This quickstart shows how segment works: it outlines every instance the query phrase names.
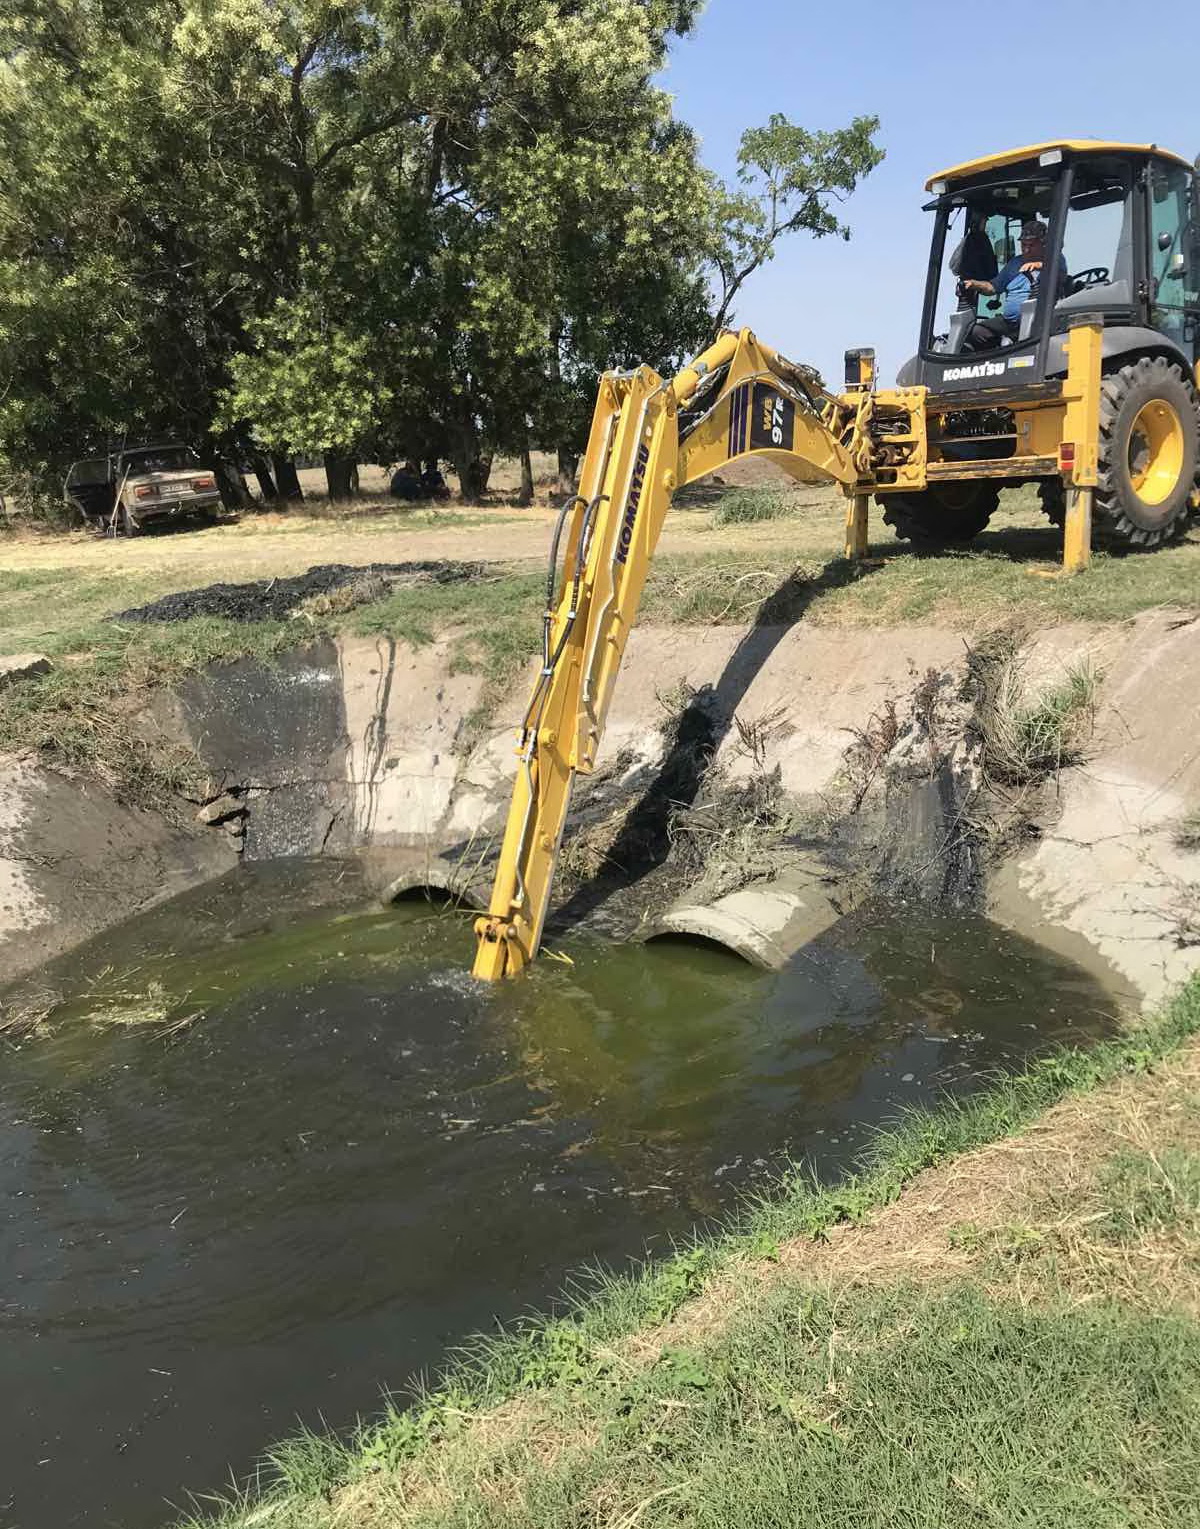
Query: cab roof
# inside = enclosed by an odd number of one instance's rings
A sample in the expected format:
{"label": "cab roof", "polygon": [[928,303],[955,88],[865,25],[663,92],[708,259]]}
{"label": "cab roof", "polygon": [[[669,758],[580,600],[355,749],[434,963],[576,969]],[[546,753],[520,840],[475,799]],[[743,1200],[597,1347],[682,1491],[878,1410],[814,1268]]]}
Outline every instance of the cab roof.
{"label": "cab roof", "polygon": [[1056,149],[1079,154],[1113,152],[1158,156],[1192,169],[1192,163],[1181,156],[1154,144],[1135,144],[1095,140],[1056,140],[1016,148],[959,164],[930,177],[926,184],[926,189],[932,191],[935,181],[954,182],[1031,159],[1036,159],[1045,152]]}

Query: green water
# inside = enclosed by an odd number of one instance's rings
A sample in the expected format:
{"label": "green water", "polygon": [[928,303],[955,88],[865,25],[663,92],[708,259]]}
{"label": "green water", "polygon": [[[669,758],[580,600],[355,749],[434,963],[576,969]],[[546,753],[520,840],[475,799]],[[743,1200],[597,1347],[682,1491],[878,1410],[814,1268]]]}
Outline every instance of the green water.
{"label": "green water", "polygon": [[570,1270],[592,1259],[618,1264],[723,1211],[786,1156],[809,1156],[824,1173],[839,1171],[873,1127],[905,1104],[976,1085],[980,1076],[1064,1037],[1082,1040],[1111,1028],[1115,1004],[1085,973],[979,920],[897,916],[845,926],[783,974],[762,974],[715,950],[691,946],[609,947],[573,941],[518,982],[487,988],[469,979],[470,919],[420,903],[371,909],[352,868],[299,867],[240,872],[106,935],[38,979],[63,993],[50,1033],[9,1046],[0,1077],[0,1259],[7,1275],[1,1312],[0,1523],[31,1529],[116,1522],[128,1529],[170,1521],[172,1503],[246,1473],[266,1442],[304,1422],[346,1425],[469,1332],[550,1300]]}

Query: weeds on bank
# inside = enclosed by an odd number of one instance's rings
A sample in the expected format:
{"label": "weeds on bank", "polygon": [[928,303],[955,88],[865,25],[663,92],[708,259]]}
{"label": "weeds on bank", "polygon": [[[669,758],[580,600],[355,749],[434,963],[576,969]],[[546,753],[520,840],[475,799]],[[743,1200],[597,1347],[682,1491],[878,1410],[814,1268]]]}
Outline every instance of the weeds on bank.
{"label": "weeds on bank", "polygon": [[283,622],[246,623],[204,618],[181,623],[124,626],[106,622],[95,630],[87,659],[57,663],[50,672],[0,689],[0,752],[33,755],[54,767],[92,771],[122,799],[136,805],[154,805],[189,788],[201,771],[194,752],[169,735],[146,708],[152,693],[182,676],[242,656],[270,657],[296,641]]}
{"label": "weeds on bank", "polygon": [[1174,841],[1177,848],[1189,851],[1200,851],[1200,811],[1195,811],[1188,814],[1179,821],[1175,828]]}
{"label": "weeds on bank", "polygon": [[1022,649],[1023,631],[1013,626],[985,634],[969,649],[965,694],[973,702],[984,776],[1006,808],[991,830],[1001,836],[1022,818],[1026,803],[1037,788],[1066,768],[1084,762],[1094,733],[1102,676],[1087,659],[1069,667],[1048,685],[1036,686],[1029,680],[1027,655]]}
{"label": "weeds on bank", "polygon": [[793,517],[801,513],[801,505],[793,494],[771,489],[740,488],[726,490],[720,498],[712,517],[713,528],[735,525],[748,524]]}
{"label": "weeds on bank", "polygon": [[[397,1404],[347,1442],[310,1437],[267,1484],[252,1513],[267,1522],[301,1526],[386,1521],[388,1505],[404,1508],[407,1522],[446,1526],[479,1522],[556,1526],[577,1521],[580,1502],[603,1523],[663,1521],[649,1505],[671,1486],[692,1524],[776,1522],[802,1502],[804,1521],[820,1522],[830,1501],[854,1501],[857,1522],[892,1524],[901,1502],[909,1522],[933,1525],[951,1500],[957,1515],[1005,1522],[1110,1524],[1087,1505],[1130,1504],[1144,1469],[1154,1481],[1154,1512],[1143,1521],[1166,1524],[1193,1486],[1200,1414],[1180,1420],[1178,1391],[1200,1358],[1200,1329],[1159,1315],[1152,1320],[1101,1305],[1012,1306],[969,1289],[859,1290],[831,1300],[784,1277],[706,1349],[661,1350],[649,1369],[622,1358],[620,1340],[669,1320],[716,1276],[776,1258],[785,1239],[819,1238],[888,1204],[922,1171],[1017,1132],[1064,1096],[1150,1069],[1200,1029],[1199,978],[1155,1022],[1086,1050],[1063,1049],[976,1095],[909,1115],[879,1137],[847,1179],[825,1186],[800,1167],[755,1201],[725,1232],[626,1275],[596,1273],[577,1282],[560,1317],[530,1321],[464,1348],[438,1389]],[[557,1456],[504,1405],[533,1390],[570,1425]],[[1165,1410],[1133,1420],[1127,1411],[1152,1377]],[[1112,1450],[1135,1421],[1149,1432],[1137,1449]],[[392,1499],[388,1476],[419,1467],[416,1487],[401,1474]],[[252,1517],[235,1504],[224,1523],[248,1524]],[[460,1434],[458,1452],[432,1457]]]}
{"label": "weeds on bank", "polygon": [[1023,662],[1015,657],[1006,664],[989,716],[986,739],[987,765],[992,777],[1010,785],[1027,786],[1059,773],[1063,768],[1082,763],[1094,731],[1100,678],[1088,662],[1071,667],[1060,680],[1028,699]]}

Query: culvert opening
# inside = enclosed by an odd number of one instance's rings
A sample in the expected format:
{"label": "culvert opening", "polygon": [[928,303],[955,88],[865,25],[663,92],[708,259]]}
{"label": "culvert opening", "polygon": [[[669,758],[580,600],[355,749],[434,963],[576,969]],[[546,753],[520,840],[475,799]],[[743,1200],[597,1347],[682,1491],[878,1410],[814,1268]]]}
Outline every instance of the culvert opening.
{"label": "culvert opening", "polygon": [[712,935],[693,930],[672,929],[657,931],[648,935],[643,943],[657,947],[678,947],[682,950],[695,949],[708,951],[722,955],[742,967],[761,969],[761,963],[754,961],[742,950],[731,944]]}
{"label": "culvert opening", "polygon": [[405,905],[423,902],[439,907],[457,907],[472,911],[483,911],[487,904],[487,898],[482,890],[464,882],[461,874],[454,867],[426,866],[418,870],[404,873],[392,880],[381,893],[380,900],[384,905]]}
{"label": "culvert opening", "polygon": [[428,883],[415,883],[387,896],[386,901],[393,905],[399,905],[425,902],[439,907],[462,906],[474,909],[479,906],[478,902],[467,893]]}

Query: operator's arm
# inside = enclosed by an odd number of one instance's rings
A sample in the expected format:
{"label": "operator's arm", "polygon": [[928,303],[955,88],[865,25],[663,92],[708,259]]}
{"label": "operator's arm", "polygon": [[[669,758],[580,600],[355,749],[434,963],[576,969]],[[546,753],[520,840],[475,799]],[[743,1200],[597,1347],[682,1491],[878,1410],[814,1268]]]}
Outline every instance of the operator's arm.
{"label": "operator's arm", "polygon": [[1008,288],[1020,268],[1020,260],[1012,260],[991,280],[965,279],[962,285],[967,289],[993,295],[1000,295]]}

